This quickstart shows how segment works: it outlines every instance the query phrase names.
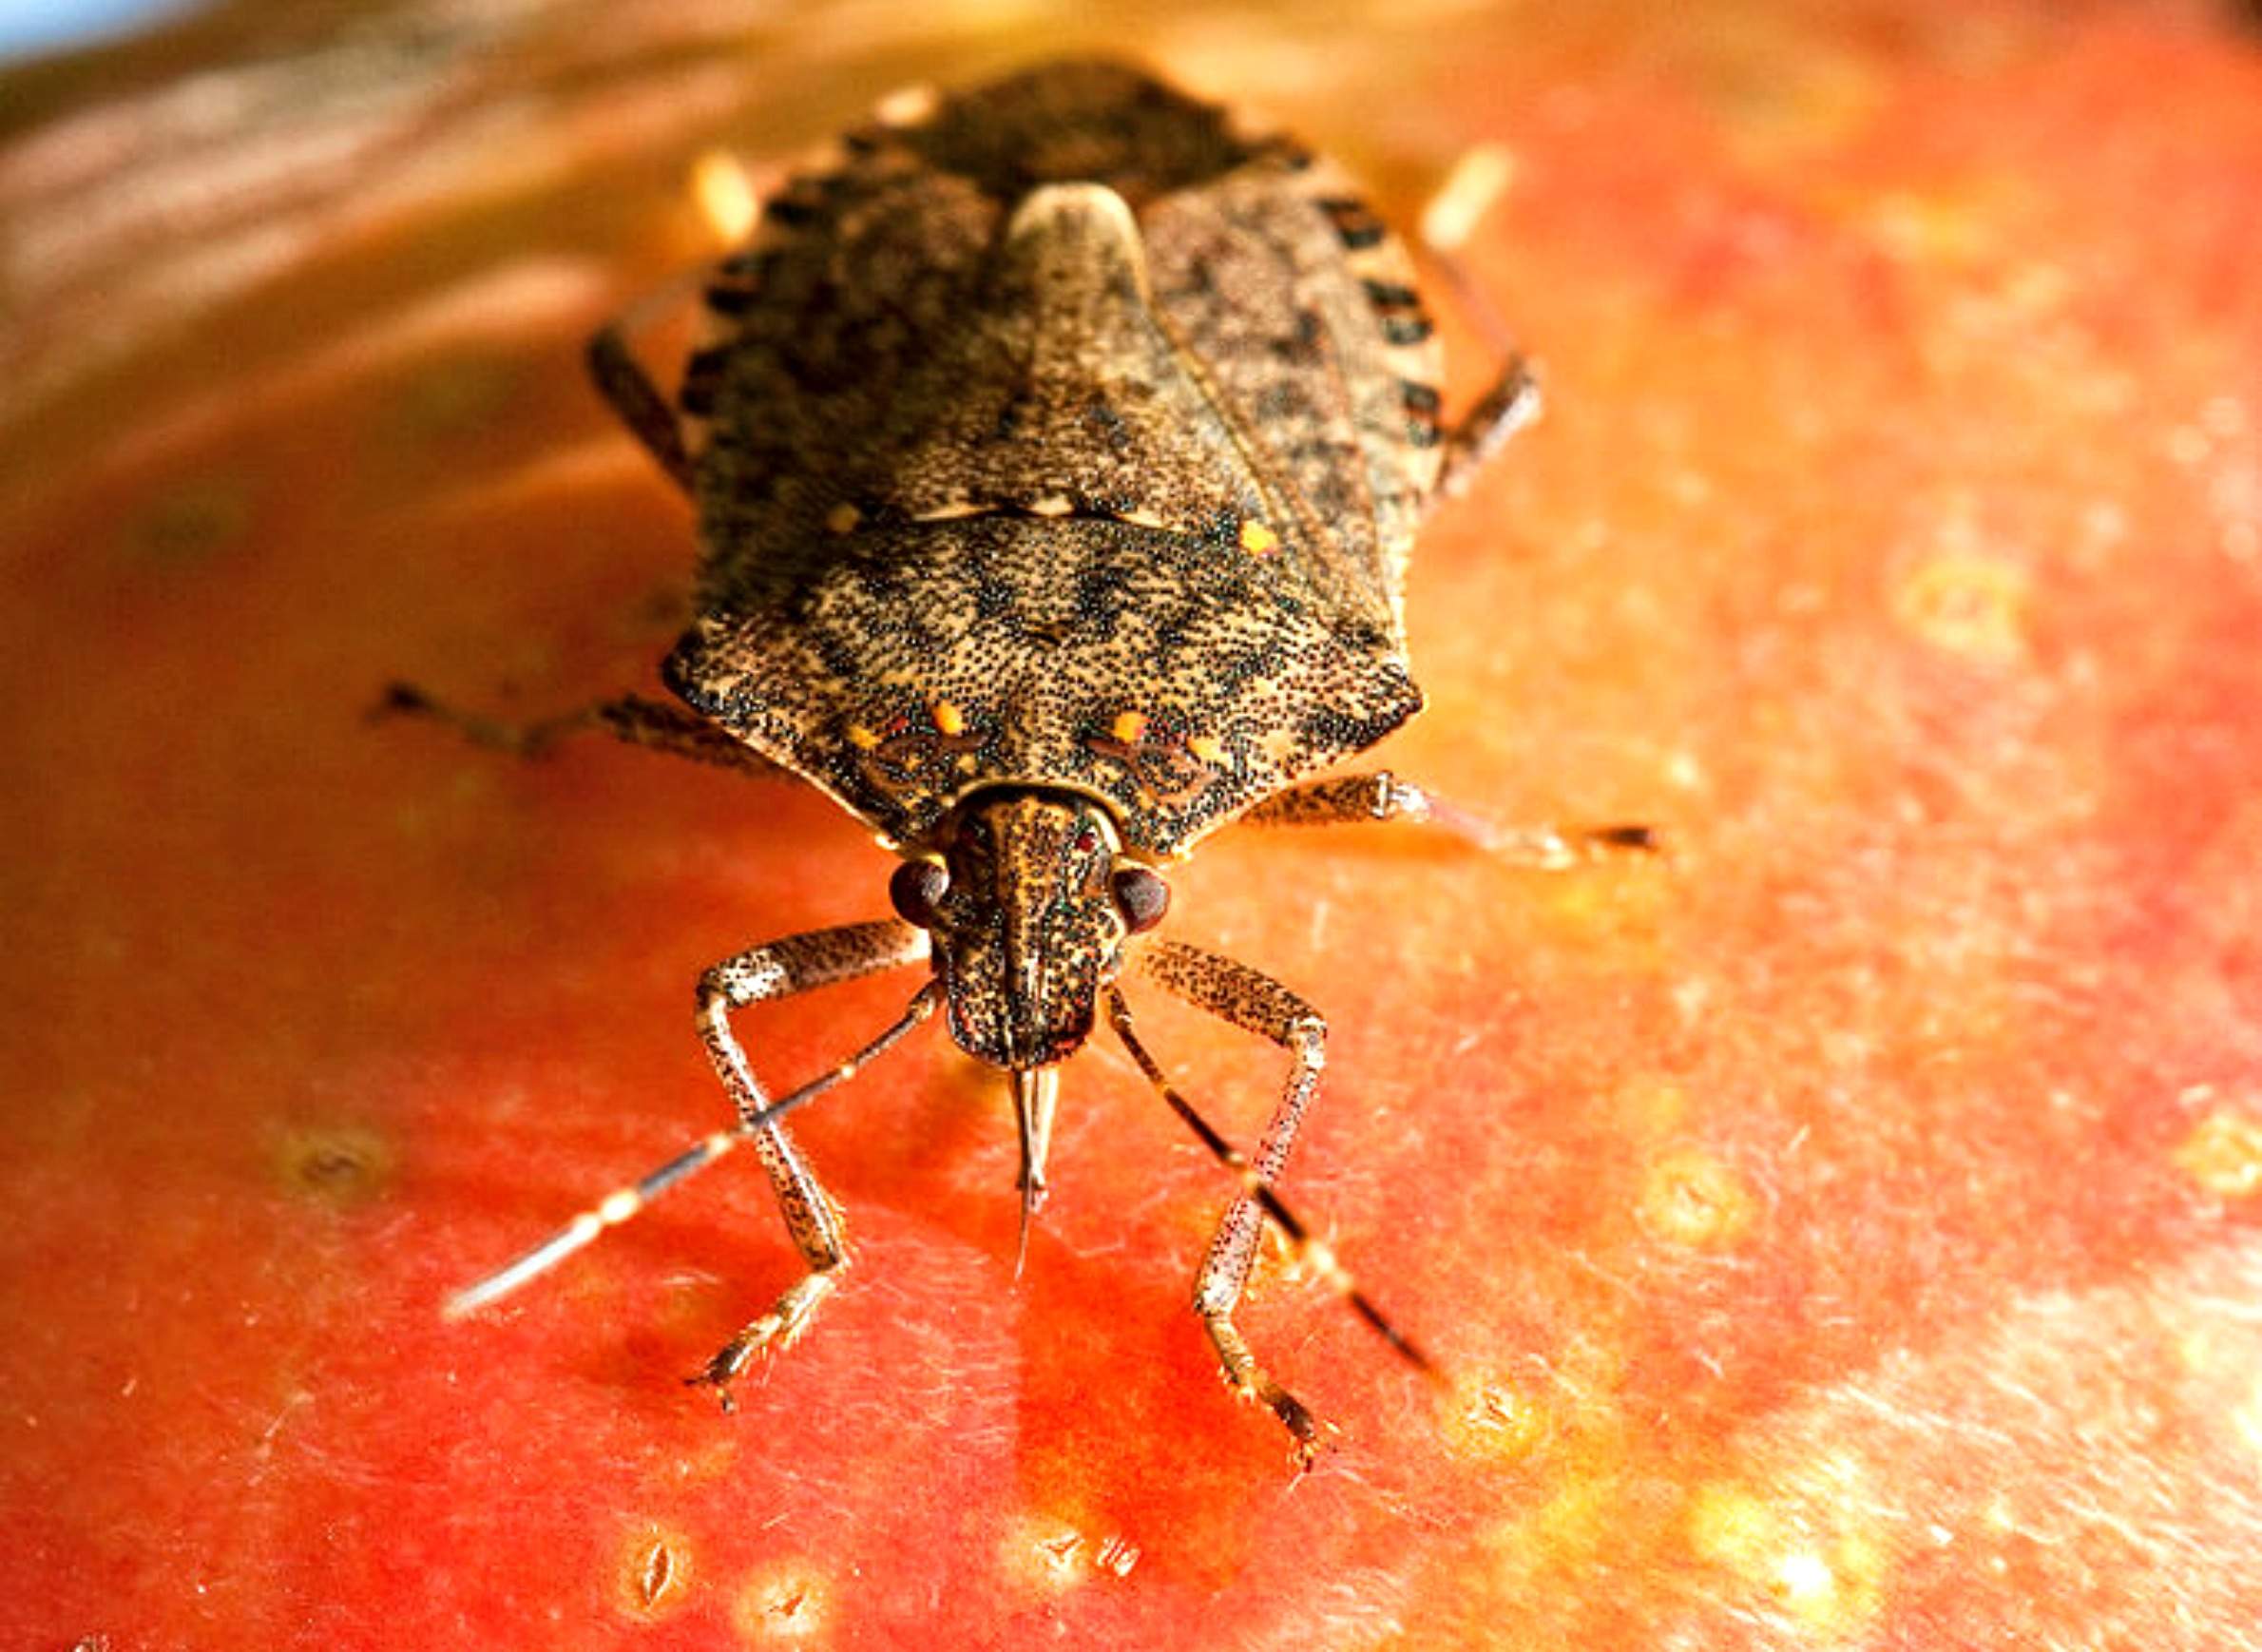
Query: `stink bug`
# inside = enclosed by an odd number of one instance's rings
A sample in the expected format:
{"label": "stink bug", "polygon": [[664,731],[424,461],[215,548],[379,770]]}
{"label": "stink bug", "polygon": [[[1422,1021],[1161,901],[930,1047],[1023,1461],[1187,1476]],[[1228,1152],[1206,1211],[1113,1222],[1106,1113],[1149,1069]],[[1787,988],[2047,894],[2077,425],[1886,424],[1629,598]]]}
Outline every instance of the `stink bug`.
{"label": "stink bug", "polygon": [[[1409,1358],[1424,1364],[1274,1192],[1323,1067],[1327,1023],[1302,997],[1239,963],[1153,933],[1168,906],[1163,869],[1222,825],[1441,819],[1506,855],[1547,865],[1649,843],[1640,827],[1486,836],[1387,772],[1318,777],[1401,725],[1422,703],[1407,663],[1401,594],[1415,525],[1535,411],[1533,380],[1515,358],[1461,419],[1441,415],[1438,353],[1407,251],[1328,163],[1126,67],[1082,61],[1041,67],[954,97],[898,95],[770,201],[748,244],[705,275],[702,335],[672,399],[651,382],[616,322],[589,349],[598,388],[697,508],[700,554],[695,618],[662,667],[683,708],[630,697],[530,728],[504,728],[395,688],[394,706],[436,713],[479,739],[529,751],[584,727],[757,775],[795,775],[827,792],[904,857],[890,886],[893,917],[771,941],[714,966],[700,980],[697,1025],[738,1118],[452,1301],[465,1314],[516,1288],[689,1174],[747,1143],[766,1170],[808,1272],[691,1378],[722,1394],[757,1355],[800,1335],[848,1260],[842,1222],[781,1121],[941,1009],[958,1046],[1008,1075],[1020,1136],[1023,1232],[1043,1200],[1059,1067],[1105,1019],[1157,1089],[1242,1181],[1201,1266],[1194,1300],[1233,1387],[1274,1411],[1307,1461],[1320,1435],[1313,1415],[1263,1371],[1233,1321],[1267,1218]],[[1135,1033],[1121,983],[1135,975],[1283,1048],[1291,1072],[1259,1147],[1245,1159],[1194,1112]],[[773,1101],[732,1029],[737,1008],[914,964],[930,971],[900,1018],[826,1077]]]}

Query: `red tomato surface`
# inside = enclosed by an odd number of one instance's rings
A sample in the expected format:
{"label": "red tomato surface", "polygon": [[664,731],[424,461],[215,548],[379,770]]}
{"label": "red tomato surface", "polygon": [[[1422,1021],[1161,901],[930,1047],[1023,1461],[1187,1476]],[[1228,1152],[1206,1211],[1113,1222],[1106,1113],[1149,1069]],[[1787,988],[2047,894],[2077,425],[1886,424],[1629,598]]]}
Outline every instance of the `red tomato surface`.
{"label": "red tomato surface", "polygon": [[[315,1647],[2243,1648],[2262,1635],[2262,58],[2233,18],[2192,4],[1797,4],[1162,9],[1134,26],[1021,9],[834,8],[796,16],[622,0],[604,5],[362,7],[349,25],[249,3],[158,40],[0,80],[1,1150],[11,1216],[0,1237],[0,1646]],[[760,938],[881,913],[889,858],[826,799],[591,741],[522,764],[368,710],[393,678],[521,717],[649,684],[688,594],[690,513],[581,382],[580,339],[642,289],[713,252],[697,160],[733,150],[757,177],[892,87],[1099,44],[1135,51],[1198,90],[1257,101],[1365,174],[1398,222],[1478,144],[1505,164],[1466,262],[1544,367],[1549,413],[1423,541],[1409,605],[1429,714],[1382,752],[1395,768],[1502,820],[1654,820],[1671,860],[1544,875],[1405,832],[1221,836],[1178,874],[1168,932],[1273,970],[1332,1016],[1332,1065],[1286,1191],[1454,1379],[1435,1392],[1290,1264],[1261,1274],[1248,1335],[1339,1436],[1300,1481],[1272,1419],[1232,1403],[1185,1297],[1228,1181],[1109,1048],[1068,1070],[1048,1208],[1016,1283],[1012,1129],[1000,1087],[930,1033],[803,1117],[859,1248],[847,1288],[727,1418],[679,1381],[796,1274],[755,1167],[735,1160],[489,1315],[444,1324],[444,1296],[726,1117],[688,1015],[698,970]],[[1160,1003],[1142,1024],[1189,1093],[1246,1141],[1277,1085],[1277,1053]],[[911,985],[883,979],[740,1018],[765,1073],[814,1074],[879,1027]],[[1465,313],[1450,335],[1461,397],[1486,371]]]}

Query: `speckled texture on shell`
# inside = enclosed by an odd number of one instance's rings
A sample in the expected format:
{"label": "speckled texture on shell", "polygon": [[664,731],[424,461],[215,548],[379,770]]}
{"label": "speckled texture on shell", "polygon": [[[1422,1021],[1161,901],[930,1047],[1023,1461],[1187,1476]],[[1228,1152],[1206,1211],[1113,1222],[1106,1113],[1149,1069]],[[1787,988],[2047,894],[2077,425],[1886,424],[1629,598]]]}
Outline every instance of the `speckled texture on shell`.
{"label": "speckled texture on shell", "polygon": [[1113,64],[1053,65],[861,127],[772,201],[749,246],[722,266],[707,295],[708,329],[680,394],[691,437],[702,549],[699,617],[666,663],[667,682],[693,707],[827,790],[898,844],[924,843],[956,797],[992,781],[1071,787],[1107,800],[1130,852],[1166,858],[1267,795],[1378,740],[1421,706],[1405,655],[1401,605],[1406,551],[1438,471],[1435,351],[1404,252],[1329,166],[1288,140],[1242,132],[1220,112]]}

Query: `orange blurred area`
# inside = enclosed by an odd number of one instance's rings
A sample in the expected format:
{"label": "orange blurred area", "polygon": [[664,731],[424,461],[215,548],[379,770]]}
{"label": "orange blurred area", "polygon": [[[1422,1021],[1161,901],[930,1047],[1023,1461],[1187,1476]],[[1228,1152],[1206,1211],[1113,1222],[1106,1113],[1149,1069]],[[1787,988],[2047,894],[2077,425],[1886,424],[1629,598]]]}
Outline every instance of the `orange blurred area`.
{"label": "orange blurred area", "polygon": [[[1134,20],[1021,4],[763,10],[660,0],[306,10],[248,0],[146,39],[0,76],[0,1107],[12,1219],[0,1233],[0,1643],[17,1647],[1716,1647],[2262,1646],[2262,52],[2236,15],[2196,3],[1160,7]],[[586,333],[719,244],[798,154],[897,88],[1098,47],[1133,53],[1196,92],[1256,104],[1361,175],[1398,225],[1481,155],[1463,261],[1543,370],[1548,413],[1423,539],[1408,605],[1428,713],[1377,756],[1497,821],[1654,821],[1667,859],[1529,872],[1411,833],[1221,834],[1177,874],[1167,932],[1271,970],[1330,1014],[1328,1077],[1284,1190],[1450,1377],[1426,1386],[1284,1253],[1263,1266],[1244,1328],[1336,1438],[1300,1481],[1275,1425],[1220,1387],[1187,1290],[1229,1181],[1110,1047],[1067,1069],[1047,1205],[1016,1282],[1013,1123],[1002,1088],[930,1033],[801,1117],[859,1248],[845,1288],[728,1418],[679,1382],[797,1271],[760,1176],[734,1160],[487,1316],[445,1325],[444,1297],[727,1117],[688,1013],[698,972],[759,939],[881,914],[891,858],[826,797],[587,741],[524,764],[369,710],[396,678],[512,718],[644,688],[689,601],[691,514],[582,381]],[[1278,1082],[1278,1052],[1158,1000],[1141,1028],[1228,1135],[1253,1138]],[[883,979],[741,1018],[762,1070],[789,1083],[832,1065],[892,1015],[907,987]],[[1487,376],[1473,316],[1442,295],[1456,406]]]}

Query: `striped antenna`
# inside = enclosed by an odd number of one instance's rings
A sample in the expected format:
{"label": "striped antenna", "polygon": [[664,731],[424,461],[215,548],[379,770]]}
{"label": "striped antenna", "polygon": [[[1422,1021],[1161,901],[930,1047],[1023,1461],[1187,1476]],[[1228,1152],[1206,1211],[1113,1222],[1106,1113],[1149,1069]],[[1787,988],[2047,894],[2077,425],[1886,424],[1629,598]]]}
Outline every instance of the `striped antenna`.
{"label": "striped antenna", "polygon": [[940,1001],[940,983],[930,982],[912,998],[902,1016],[848,1060],[745,1118],[729,1129],[715,1132],[634,1182],[617,1189],[573,1218],[543,1242],[448,1299],[442,1310],[445,1319],[461,1319],[514,1292],[597,1239],[602,1233],[629,1220],[661,1194],[728,1155],[744,1142],[851,1077],[930,1017]]}
{"label": "striped antenna", "polygon": [[1301,1258],[1411,1366],[1435,1379],[1444,1380],[1442,1373],[1422,1350],[1380,1311],[1325,1242],[1315,1238],[1243,1155],[1211,1125],[1176,1088],[1132,1030],[1130,1011],[1119,989],[1109,988],[1109,1018],[1115,1031],[1152,1085],[1201,1141],[1215,1158],[1236,1175],[1245,1192],[1284,1233]]}

